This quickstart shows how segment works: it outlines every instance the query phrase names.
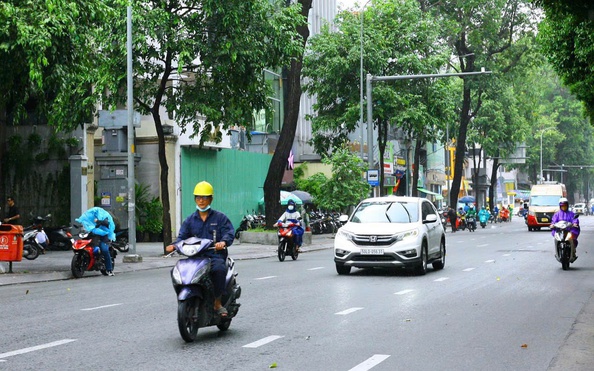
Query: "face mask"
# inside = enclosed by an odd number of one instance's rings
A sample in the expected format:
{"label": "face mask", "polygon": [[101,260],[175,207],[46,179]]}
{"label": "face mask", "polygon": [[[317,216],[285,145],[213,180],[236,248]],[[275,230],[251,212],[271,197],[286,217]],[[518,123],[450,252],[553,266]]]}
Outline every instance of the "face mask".
{"label": "face mask", "polygon": [[205,212],[209,210],[210,209],[210,205],[206,206],[208,207],[202,208],[200,208],[197,204],[196,209],[199,210],[201,212]]}
{"label": "face mask", "polygon": [[289,207],[288,205],[288,210],[291,211],[295,210],[294,209],[294,206],[290,205]]}

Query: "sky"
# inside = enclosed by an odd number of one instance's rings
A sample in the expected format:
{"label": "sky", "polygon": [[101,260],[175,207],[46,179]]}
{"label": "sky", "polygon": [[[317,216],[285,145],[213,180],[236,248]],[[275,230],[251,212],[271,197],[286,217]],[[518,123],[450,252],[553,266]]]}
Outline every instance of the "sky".
{"label": "sky", "polygon": [[337,0],[337,5],[340,7],[344,9],[347,8],[352,8],[355,4],[356,3],[361,3],[365,0]]}

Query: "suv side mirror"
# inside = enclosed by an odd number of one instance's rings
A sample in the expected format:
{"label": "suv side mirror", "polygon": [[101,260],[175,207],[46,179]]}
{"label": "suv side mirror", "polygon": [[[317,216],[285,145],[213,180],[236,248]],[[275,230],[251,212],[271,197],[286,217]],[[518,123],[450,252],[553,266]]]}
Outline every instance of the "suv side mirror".
{"label": "suv side mirror", "polygon": [[342,225],[346,224],[346,223],[348,220],[348,215],[342,214],[341,216],[340,214],[339,221]]}
{"label": "suv side mirror", "polygon": [[423,223],[432,223],[436,221],[437,221],[437,215],[435,214],[429,214],[423,221]]}

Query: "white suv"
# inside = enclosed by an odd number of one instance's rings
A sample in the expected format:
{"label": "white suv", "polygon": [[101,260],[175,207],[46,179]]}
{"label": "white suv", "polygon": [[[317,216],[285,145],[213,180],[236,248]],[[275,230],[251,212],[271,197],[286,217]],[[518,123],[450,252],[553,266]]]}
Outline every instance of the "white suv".
{"label": "white suv", "polygon": [[421,275],[426,274],[428,264],[432,263],[434,270],[442,269],[445,265],[446,245],[445,232],[437,211],[432,203],[425,198],[411,197],[387,196],[363,200],[357,207],[345,225],[340,228],[336,235],[334,245],[334,258],[337,272],[342,275],[350,273],[351,267],[364,268],[375,267],[398,268],[402,267],[413,268]]}
{"label": "white suv", "polygon": [[586,204],[584,203],[576,203],[573,208],[573,212],[576,214],[581,215],[587,214]]}

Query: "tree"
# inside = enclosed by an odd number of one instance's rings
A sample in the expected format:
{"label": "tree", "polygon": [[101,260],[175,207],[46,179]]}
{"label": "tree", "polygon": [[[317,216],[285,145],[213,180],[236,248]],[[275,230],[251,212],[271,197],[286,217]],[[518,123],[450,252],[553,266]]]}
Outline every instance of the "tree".
{"label": "tree", "polygon": [[[429,13],[421,11],[416,0],[398,2],[376,1],[362,13],[341,12],[335,22],[338,32],[334,32],[328,26],[311,40],[309,51],[304,63],[304,75],[308,78],[307,91],[316,95],[318,100],[314,107],[316,114],[312,119],[312,127],[315,133],[313,141],[316,153],[327,154],[349,141],[349,137],[357,128],[360,106],[359,92],[354,87],[359,86],[361,17],[364,17],[363,53],[364,71],[375,76],[408,75],[437,72],[447,63],[448,55],[444,53],[445,46],[439,36],[439,25]],[[424,143],[429,139],[436,139],[445,128],[451,100],[447,98],[447,81],[404,80],[392,83],[376,83],[373,88],[373,125],[377,128],[380,168],[383,168],[383,156],[391,128],[401,128],[411,137],[418,138],[420,143]]]}
{"label": "tree", "polygon": [[[525,0],[470,0],[462,2],[451,2],[445,3],[435,0],[427,0],[424,7],[443,19],[442,24],[447,25],[444,35],[452,49],[453,54],[457,60],[457,70],[464,73],[476,71],[483,67],[496,73],[507,73],[513,64],[500,65],[496,61],[497,56],[506,53],[523,54],[522,48],[515,50],[515,41],[526,35],[534,32],[536,17],[532,16],[531,9]],[[461,183],[468,131],[473,119],[479,116],[485,95],[490,94],[487,79],[483,77],[462,76],[463,83],[460,113],[456,144],[456,155],[453,180],[450,191],[450,205],[456,205]],[[512,61],[517,58],[507,58]]]}
{"label": "tree", "polygon": [[[96,102],[91,95],[91,78],[96,74],[95,65],[97,52],[93,30],[107,22],[113,11],[101,0],[71,0],[59,1],[8,0],[0,2],[0,59],[5,67],[0,70],[0,89],[3,93],[0,97],[0,174],[7,174],[3,167],[6,144],[6,125],[33,124],[50,124],[60,130],[66,122],[72,127],[79,126],[86,122],[90,122]],[[0,184],[0,194],[4,194],[4,179]]]}
{"label": "tree", "polygon": [[[295,28],[305,22],[297,5],[287,7],[261,0],[231,0],[227,1],[193,0],[181,1],[171,0],[134,0],[133,7],[134,106],[136,110],[152,116],[158,137],[158,155],[161,172],[160,177],[161,200],[163,204],[163,245],[170,244],[172,232],[171,226],[168,179],[169,168],[165,153],[165,138],[163,128],[163,117],[173,117],[182,130],[200,136],[200,142],[221,140],[221,129],[234,125],[251,126],[253,113],[269,106],[267,87],[262,70],[288,64],[290,56],[298,55],[302,47],[301,37],[294,32]],[[112,109],[125,101],[126,0],[111,0],[118,14],[98,32],[97,40],[103,53],[100,63],[101,73],[96,82],[97,91],[106,92],[103,98],[106,106]]]}
{"label": "tree", "polygon": [[370,191],[370,186],[362,176],[362,160],[353,154],[346,147],[336,148],[331,157],[324,157],[323,163],[331,165],[332,169],[332,176],[320,188],[320,192],[315,198],[317,206],[325,210],[347,212],[348,208],[356,205],[358,201],[366,197]]}
{"label": "tree", "polygon": [[[299,115],[299,105],[302,92],[301,83],[301,73],[303,65],[303,51],[309,37],[309,30],[307,24],[303,23],[296,26],[296,31],[300,36],[301,44],[301,48],[296,50],[292,57],[290,65],[286,71],[286,95],[283,125],[276,148],[270,163],[266,179],[264,185],[264,192],[266,216],[266,223],[267,227],[272,228],[273,224],[277,221],[278,216],[282,214],[282,208],[278,201],[280,198],[280,187],[288,159],[294,139]],[[306,19],[312,4],[312,0],[298,0],[301,5],[301,16]]]}
{"label": "tree", "polygon": [[544,0],[538,2],[543,4],[546,16],[539,28],[539,39],[543,47],[543,51],[549,61],[564,83],[575,96],[585,104],[591,123],[594,116],[594,64],[591,62],[594,58],[594,5],[589,1],[584,0],[578,1],[556,1]]}

